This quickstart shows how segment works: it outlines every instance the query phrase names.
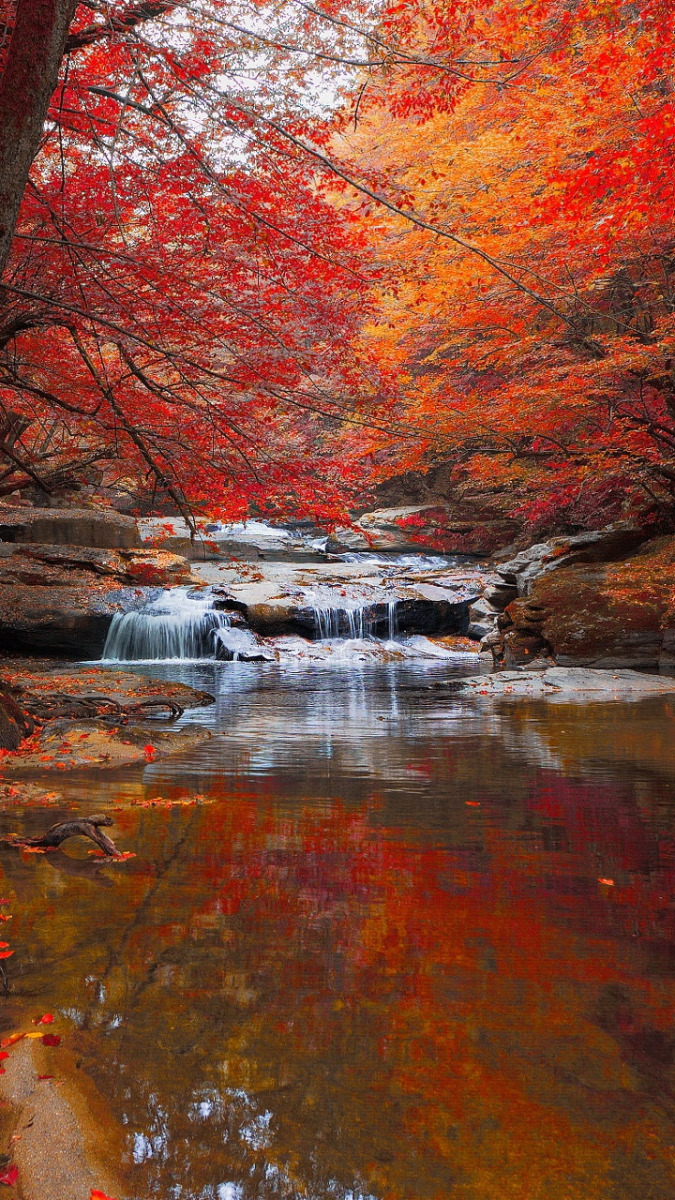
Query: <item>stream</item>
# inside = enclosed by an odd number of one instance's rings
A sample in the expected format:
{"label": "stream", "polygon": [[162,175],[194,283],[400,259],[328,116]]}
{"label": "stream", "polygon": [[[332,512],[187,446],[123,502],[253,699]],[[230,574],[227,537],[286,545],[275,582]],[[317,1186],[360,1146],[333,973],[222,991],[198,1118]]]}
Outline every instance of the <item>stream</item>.
{"label": "stream", "polygon": [[113,815],[115,842],[136,856],[115,864],[92,858],[84,842],[44,856],[1,851],[2,897],[12,897],[10,993],[5,1002],[4,1027],[49,1010],[79,1070],[95,1083],[108,1115],[101,1142],[122,1143],[123,1200],[672,1200],[675,1190],[675,882],[673,706],[665,700],[594,704],[503,701],[453,694],[449,681],[476,671],[476,655],[398,635],[393,614],[380,639],[335,637],[342,629],[366,636],[364,624],[336,624],[317,608],[315,639],[273,661],[215,661],[214,645],[231,624],[204,597],[156,607],[116,628],[117,659],[147,657],[124,668],[190,684],[216,695],[216,704],[183,716],[209,724],[213,737],[184,755],[117,773],[74,771],[45,785],[48,806],[1,810],[0,832],[39,833],[52,821],[99,810]]}
{"label": "stream", "polygon": [[[467,664],[287,670],[236,663],[158,664],[154,670],[216,692],[217,704],[194,715],[213,724],[214,738],[190,754],[115,776],[74,773],[59,783],[65,799],[50,810],[3,811],[2,829],[36,830],[75,808],[112,810],[116,840],[137,857],[107,867],[89,857],[84,846],[41,857],[3,853],[3,896],[15,893],[11,1004],[56,1013],[60,1027],[123,1129],[129,1197],[139,1200],[415,1200],[562,1197],[673,1200],[675,1128],[675,950],[672,708],[662,701],[597,705],[497,705],[449,698],[442,682]],[[204,802],[164,808],[150,801],[192,799],[197,793]]]}

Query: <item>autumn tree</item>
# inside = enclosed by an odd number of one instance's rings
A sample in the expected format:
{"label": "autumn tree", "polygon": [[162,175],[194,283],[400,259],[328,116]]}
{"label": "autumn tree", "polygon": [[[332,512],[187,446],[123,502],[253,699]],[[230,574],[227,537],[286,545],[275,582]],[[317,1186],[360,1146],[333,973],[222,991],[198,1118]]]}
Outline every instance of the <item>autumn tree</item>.
{"label": "autumn tree", "polygon": [[[74,15],[50,9],[51,42],[37,4],[21,0],[5,45],[4,129],[16,155],[0,180],[0,205],[10,249],[4,268],[0,377],[1,496],[32,486],[48,494],[70,479],[133,476],[188,516],[194,504],[241,513],[252,503],[274,512],[308,511],[319,519],[334,511],[360,471],[360,447],[339,442],[344,425],[378,424],[379,381],[375,365],[356,345],[373,277],[366,236],[353,215],[328,203],[327,190],[302,144],[325,142],[351,35],[289,3],[280,10],[151,2],[134,6],[80,5]],[[47,49],[28,32],[40,19]],[[314,76],[318,60],[327,64],[319,82]]]}
{"label": "autumn tree", "polygon": [[485,4],[390,5],[384,14],[376,51],[397,67],[364,73],[351,133],[346,129],[333,146],[386,272],[377,319],[364,329],[364,343],[401,379],[398,417],[410,436],[396,451],[376,436],[370,444],[385,474],[400,465],[424,467],[448,457],[457,463],[456,480],[502,487],[540,527],[592,525],[623,515],[672,524],[675,495],[675,385],[673,331],[673,176],[674,136],[672,7],[661,0],[643,0],[638,5],[495,0]]}

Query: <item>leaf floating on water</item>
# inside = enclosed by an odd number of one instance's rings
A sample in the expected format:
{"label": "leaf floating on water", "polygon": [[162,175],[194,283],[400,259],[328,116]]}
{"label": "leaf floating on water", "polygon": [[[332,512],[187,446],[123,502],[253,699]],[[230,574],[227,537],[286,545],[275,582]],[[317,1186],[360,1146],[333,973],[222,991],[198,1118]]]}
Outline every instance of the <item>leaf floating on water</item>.
{"label": "leaf floating on water", "polygon": [[614,886],[614,881],[609,878],[599,878],[598,880],[599,884],[607,886]]}
{"label": "leaf floating on water", "polygon": [[156,748],[152,745],[149,744],[144,747],[144,753],[146,761],[149,763],[154,761],[156,753]]}
{"label": "leaf floating on water", "polygon": [[3,1048],[10,1046],[27,1036],[23,1032],[19,1032],[7,1036],[0,1041],[0,1046]]}
{"label": "leaf floating on water", "polygon": [[0,1184],[4,1184],[6,1186],[14,1186],[18,1178],[18,1168],[14,1165],[10,1165],[0,1176]]}
{"label": "leaf floating on water", "polygon": [[61,1042],[61,1036],[54,1034],[45,1034],[41,1035],[41,1039],[44,1045],[49,1046],[58,1046]]}

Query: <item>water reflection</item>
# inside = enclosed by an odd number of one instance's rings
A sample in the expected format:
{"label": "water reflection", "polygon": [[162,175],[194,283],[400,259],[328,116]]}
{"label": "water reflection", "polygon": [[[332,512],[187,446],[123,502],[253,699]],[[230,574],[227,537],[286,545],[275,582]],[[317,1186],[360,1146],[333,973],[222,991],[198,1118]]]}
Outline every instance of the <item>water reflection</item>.
{"label": "water reflection", "polygon": [[[15,1005],[34,997],[70,1016],[70,1039],[128,1132],[129,1196],[183,1200],[503,1200],[670,1200],[675,1192],[675,924],[672,713],[665,702],[583,707],[458,702],[438,687],[442,674],[393,668],[351,676],[315,672],[289,677],[224,666],[212,741],[186,758],[117,779],[69,778],[71,803],[116,806],[120,845],[134,846],[139,857],[108,869],[59,855],[25,858],[3,851],[4,889],[14,887]],[[214,802],[196,807],[142,808],[152,796],[181,798],[196,791]],[[207,669],[189,673],[201,686],[214,686]],[[19,814],[4,812],[3,830],[20,826]],[[45,813],[31,811],[25,825],[45,825]]]}

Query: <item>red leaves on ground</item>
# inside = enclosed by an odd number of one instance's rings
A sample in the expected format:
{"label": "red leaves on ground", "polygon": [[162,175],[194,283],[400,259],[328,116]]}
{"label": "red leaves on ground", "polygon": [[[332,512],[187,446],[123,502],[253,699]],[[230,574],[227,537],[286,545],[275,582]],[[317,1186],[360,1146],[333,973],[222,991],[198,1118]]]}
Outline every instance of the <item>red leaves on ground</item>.
{"label": "red leaves on ground", "polygon": [[6,1169],[0,1176],[0,1183],[10,1187],[15,1185],[18,1179],[18,1168],[13,1164],[6,1168]]}

